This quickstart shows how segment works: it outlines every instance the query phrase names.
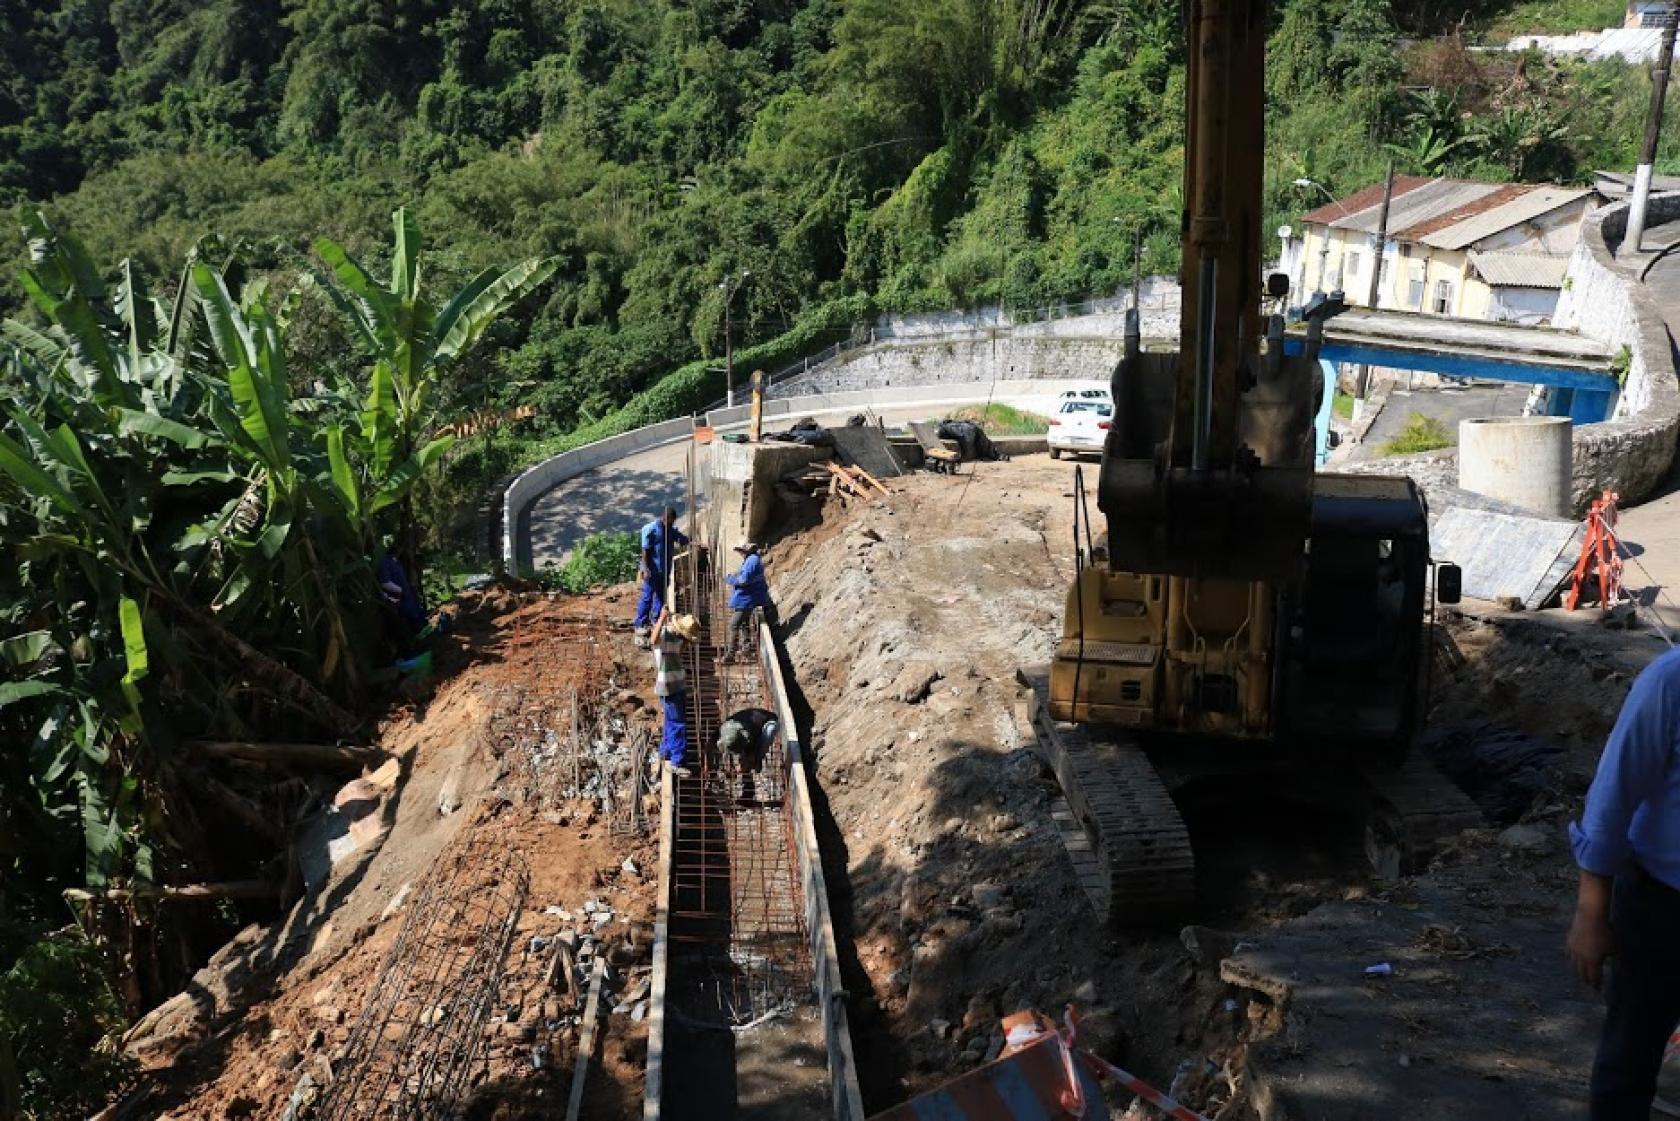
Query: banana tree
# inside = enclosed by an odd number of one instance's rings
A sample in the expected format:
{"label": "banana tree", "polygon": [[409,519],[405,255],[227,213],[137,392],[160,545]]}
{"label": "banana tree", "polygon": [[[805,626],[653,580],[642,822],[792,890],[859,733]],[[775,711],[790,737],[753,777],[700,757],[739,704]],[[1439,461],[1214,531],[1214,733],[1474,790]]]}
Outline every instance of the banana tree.
{"label": "banana tree", "polygon": [[[394,237],[388,283],[380,283],[339,244],[326,238],[315,242],[315,252],[328,269],[311,273],[344,315],[356,343],[370,362],[367,403],[361,418],[359,440],[369,471],[368,484],[377,492],[386,490],[417,458],[423,460],[434,445],[421,446],[433,422],[438,388],[452,366],[477,343],[491,323],[553,275],[556,258],[531,258],[505,269],[485,268],[437,309],[422,289],[422,239],[417,224],[404,207],[393,213]],[[418,586],[419,575],[410,503],[402,501],[399,532],[405,562]]]}

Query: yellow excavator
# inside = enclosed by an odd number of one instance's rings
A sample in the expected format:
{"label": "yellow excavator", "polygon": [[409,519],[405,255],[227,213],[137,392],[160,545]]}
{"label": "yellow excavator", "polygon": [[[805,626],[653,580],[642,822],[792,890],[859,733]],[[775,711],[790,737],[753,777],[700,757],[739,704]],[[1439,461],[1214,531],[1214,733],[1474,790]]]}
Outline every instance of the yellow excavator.
{"label": "yellow excavator", "polygon": [[1458,570],[1441,565],[1433,588],[1424,499],[1410,479],[1316,473],[1314,417],[1323,398],[1318,353],[1326,320],[1343,306],[1337,293],[1309,304],[1301,353],[1286,356],[1283,316],[1262,317],[1263,299],[1285,302],[1288,278],[1262,275],[1265,0],[1184,0],[1188,68],[1179,351],[1143,353],[1136,310],[1127,316],[1124,355],[1112,378],[1113,411],[1096,491],[1107,540],[1094,541],[1081,487],[1074,518],[1080,569],[1067,598],[1063,635],[1048,673],[1029,674],[1039,749],[1056,772],[1067,800],[1058,818],[1082,883],[1103,916],[1120,923],[1151,922],[1190,903],[1194,893],[1194,857],[1167,772],[1192,757],[1200,775],[1286,765],[1318,778],[1345,779],[1336,798],[1361,790],[1372,800],[1366,841],[1374,859],[1389,866],[1475,819],[1474,805],[1408,751],[1420,722],[1430,646],[1424,641],[1435,601],[1457,601]]}

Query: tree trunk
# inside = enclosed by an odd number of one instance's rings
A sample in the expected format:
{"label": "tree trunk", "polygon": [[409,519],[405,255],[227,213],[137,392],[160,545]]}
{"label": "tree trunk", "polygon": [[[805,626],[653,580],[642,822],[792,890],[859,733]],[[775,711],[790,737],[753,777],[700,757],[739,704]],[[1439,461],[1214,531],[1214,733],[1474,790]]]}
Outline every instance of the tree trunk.
{"label": "tree trunk", "polygon": [[163,601],[193,624],[201,628],[220,645],[232,653],[256,675],[266,680],[287,701],[339,735],[347,735],[361,724],[357,717],[328,697],[310,681],[276,659],[258,650],[225,628],[206,610],[172,597],[165,597]]}
{"label": "tree trunk", "polygon": [[187,742],[190,749],[207,757],[234,759],[264,764],[295,766],[311,769],[349,771],[383,763],[388,755],[377,747],[276,742],[220,741],[199,740]]}
{"label": "tree trunk", "polygon": [[114,888],[92,891],[81,889],[66,889],[62,896],[71,903],[85,903],[98,902],[119,903],[142,899],[162,901],[183,901],[192,900],[215,901],[234,899],[272,899],[280,893],[280,885],[268,880],[246,880],[180,885],[149,885],[137,884],[129,888]]}

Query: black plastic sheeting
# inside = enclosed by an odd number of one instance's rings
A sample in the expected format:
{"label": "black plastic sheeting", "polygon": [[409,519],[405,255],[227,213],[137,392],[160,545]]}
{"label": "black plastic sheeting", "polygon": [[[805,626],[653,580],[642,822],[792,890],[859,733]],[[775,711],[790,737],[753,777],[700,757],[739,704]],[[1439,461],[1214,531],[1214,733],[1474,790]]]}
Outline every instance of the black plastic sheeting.
{"label": "black plastic sheeting", "polygon": [[954,440],[959,443],[963,459],[992,461],[1008,459],[995,446],[989,437],[979,425],[974,422],[948,419],[940,422],[938,432],[939,438]]}
{"label": "black plastic sheeting", "polygon": [[1535,803],[1554,788],[1553,768],[1564,752],[1557,744],[1510,727],[1489,723],[1443,725],[1427,729],[1417,744],[1446,776],[1467,793],[1490,820],[1502,826],[1517,822]]}
{"label": "black plastic sheeting", "polygon": [[768,441],[785,442],[816,447],[835,447],[834,435],[811,418],[802,418],[784,432],[765,434],[764,439]]}

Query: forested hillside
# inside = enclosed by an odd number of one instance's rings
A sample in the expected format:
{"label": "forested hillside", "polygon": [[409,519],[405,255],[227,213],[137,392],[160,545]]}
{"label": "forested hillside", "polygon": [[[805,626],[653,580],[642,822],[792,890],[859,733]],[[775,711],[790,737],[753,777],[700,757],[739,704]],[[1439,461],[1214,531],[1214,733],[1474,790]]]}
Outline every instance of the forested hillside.
{"label": "forested hillside", "polygon": [[[723,351],[722,277],[750,270],[733,307],[738,343],[806,328],[767,358],[814,349],[877,308],[934,308],[996,300],[1027,307],[1115,288],[1128,273],[1133,228],[1146,230],[1149,269],[1174,264],[1182,74],[1175,5],[1165,0],[691,0],[66,0],[0,10],[0,200],[20,206],[40,199],[105,262],[128,256],[164,284],[188,247],[208,231],[245,244],[274,266],[324,233],[359,251],[379,244],[394,205],[410,203],[434,246],[434,268],[463,277],[488,262],[557,254],[561,266],[542,303],[501,328],[501,347],[447,390],[452,410],[533,401],[541,412],[518,439],[565,432],[606,413],[677,365]],[[1345,191],[1376,177],[1391,149],[1405,171],[1572,180],[1599,166],[1631,167],[1648,85],[1637,69],[1470,53],[1478,28],[1617,23],[1619,4],[1580,0],[1513,11],[1491,0],[1292,0],[1278,6],[1272,56],[1268,202],[1281,222],[1315,202],[1290,184],[1305,175]],[[501,440],[488,464],[476,444],[457,450],[458,480],[491,476],[520,458],[518,441]],[[332,363],[342,341],[326,335],[312,359]]]}
{"label": "forested hillside", "polygon": [[[1176,3],[1151,0],[45,0],[0,7],[0,404],[0,741],[28,748],[0,754],[0,1115],[85,1116],[119,1075],[103,1038],[180,982],[240,917],[230,906],[208,926],[153,926],[146,908],[107,909],[97,939],[65,935],[64,892],[268,874],[273,845],[229,826],[251,814],[237,791],[199,787],[186,743],[204,738],[342,736],[373,672],[392,661],[371,571],[386,535],[408,561],[460,547],[483,486],[547,449],[693,409],[720,394],[727,277],[741,366],[794,360],[882,312],[998,302],[1018,309],[1115,290],[1130,276],[1135,236],[1152,272],[1176,267],[1184,73]],[[1266,200],[1275,226],[1322,201],[1292,184],[1307,176],[1340,193],[1373,181],[1392,157],[1402,172],[1581,181],[1597,167],[1632,167],[1649,84],[1636,68],[1473,51],[1479,35],[1619,23],[1621,5],[1600,0],[1286,0],[1276,10],[1270,56]],[[1670,124],[1659,169],[1680,171],[1680,127]],[[537,414],[499,427],[494,418],[514,404]]]}

